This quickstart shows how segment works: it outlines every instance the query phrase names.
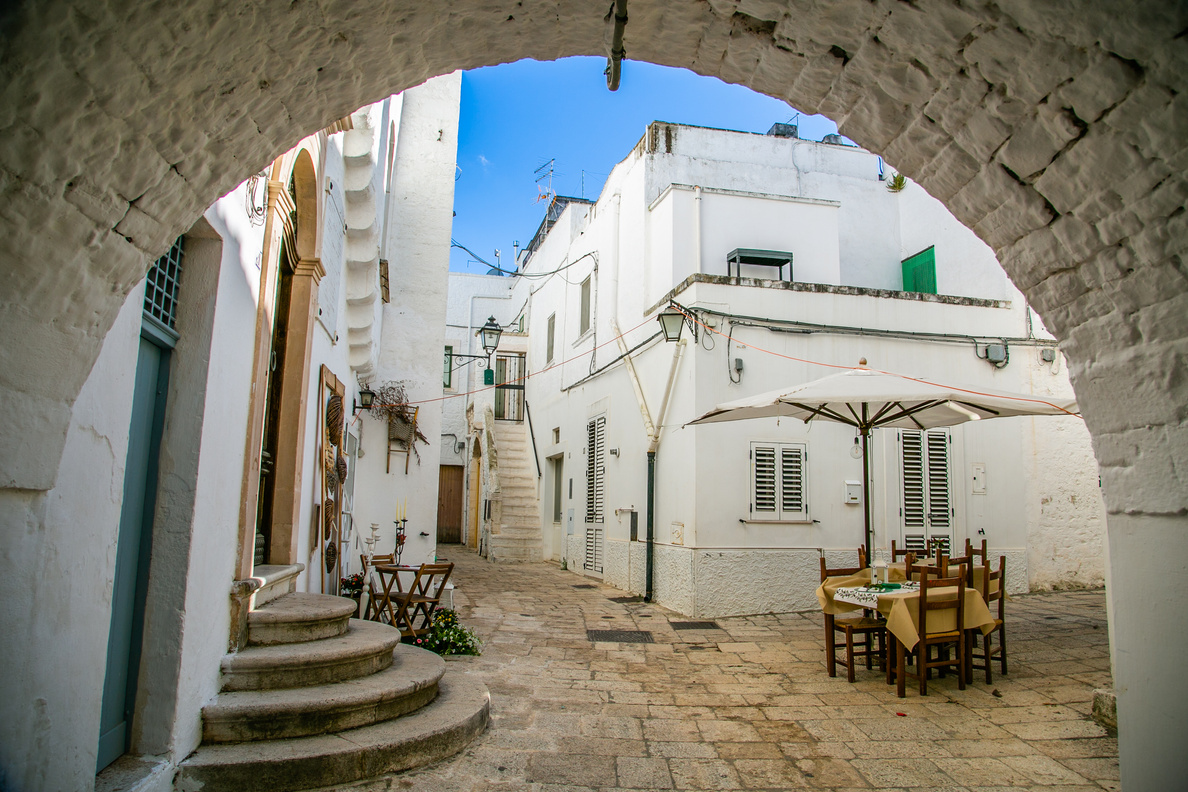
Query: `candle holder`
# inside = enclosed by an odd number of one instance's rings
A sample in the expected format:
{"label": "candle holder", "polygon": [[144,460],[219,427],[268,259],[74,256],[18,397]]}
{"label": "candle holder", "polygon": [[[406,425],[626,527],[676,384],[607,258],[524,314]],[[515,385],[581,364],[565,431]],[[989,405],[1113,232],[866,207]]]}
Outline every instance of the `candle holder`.
{"label": "candle holder", "polygon": [[403,519],[393,521],[396,526],[395,541],[395,546],[394,553],[396,564],[400,564],[401,557],[406,538],[406,529],[407,519]]}

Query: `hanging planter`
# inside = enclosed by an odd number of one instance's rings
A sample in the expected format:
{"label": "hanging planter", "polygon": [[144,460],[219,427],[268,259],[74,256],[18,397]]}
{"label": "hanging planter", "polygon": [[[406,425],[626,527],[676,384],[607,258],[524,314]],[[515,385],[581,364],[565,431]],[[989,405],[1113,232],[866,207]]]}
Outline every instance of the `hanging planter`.
{"label": "hanging planter", "polygon": [[375,401],[369,412],[372,416],[387,422],[389,445],[390,450],[402,451],[415,455],[420,465],[420,459],[417,443],[428,444],[428,439],[422,434],[417,426],[418,407],[409,403],[406,387],[403,381],[384,383],[376,389]]}

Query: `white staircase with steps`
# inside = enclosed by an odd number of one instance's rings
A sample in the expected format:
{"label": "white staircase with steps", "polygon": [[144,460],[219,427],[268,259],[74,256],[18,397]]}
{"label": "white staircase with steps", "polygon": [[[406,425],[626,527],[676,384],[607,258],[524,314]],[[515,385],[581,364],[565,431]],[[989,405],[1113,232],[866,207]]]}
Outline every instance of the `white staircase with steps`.
{"label": "white staircase with steps", "polygon": [[181,792],[197,791],[276,792],[340,786],[385,773],[418,767],[458,753],[487,727],[490,697],[485,685],[456,673],[446,677],[446,663],[438,655],[401,643],[399,631],[387,625],[354,619],[355,601],[329,595],[290,593],[248,614],[248,646],[222,660],[222,690],[215,702],[203,708],[203,744],[179,768],[174,787]]}
{"label": "white staircase with steps", "polygon": [[524,422],[496,421],[494,427],[497,454],[498,474],[501,492],[501,523],[492,530],[489,548],[489,558],[496,562],[541,561],[543,557],[537,472],[527,426]]}

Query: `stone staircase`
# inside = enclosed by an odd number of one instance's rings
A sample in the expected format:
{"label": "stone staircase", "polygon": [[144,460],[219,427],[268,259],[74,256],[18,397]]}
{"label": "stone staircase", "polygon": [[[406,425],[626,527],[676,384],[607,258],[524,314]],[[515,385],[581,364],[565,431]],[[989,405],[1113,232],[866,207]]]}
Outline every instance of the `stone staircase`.
{"label": "stone staircase", "polygon": [[400,633],[390,626],[351,618],[356,606],[352,600],[327,595],[290,593],[248,614],[248,647],[222,660],[222,690],[215,702],[203,708],[203,744],[179,768],[174,787],[180,791],[276,792],[336,786],[437,761],[460,751],[487,727],[490,697],[485,685],[457,674],[446,676],[446,662],[436,654],[400,643]]}
{"label": "stone staircase", "polygon": [[501,517],[498,530],[491,533],[489,556],[491,560],[499,562],[539,561],[543,558],[537,474],[531,445],[526,424],[506,421],[496,421],[494,427],[498,464],[498,473],[501,491]]}

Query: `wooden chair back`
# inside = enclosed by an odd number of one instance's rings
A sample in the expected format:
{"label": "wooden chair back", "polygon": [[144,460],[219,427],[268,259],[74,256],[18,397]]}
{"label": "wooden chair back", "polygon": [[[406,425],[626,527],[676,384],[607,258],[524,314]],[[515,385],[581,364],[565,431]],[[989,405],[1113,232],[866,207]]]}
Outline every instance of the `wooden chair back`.
{"label": "wooden chair back", "polygon": [[893,563],[897,562],[900,558],[906,558],[910,553],[914,558],[915,552],[906,548],[901,549],[897,548],[896,540],[891,540],[891,562]]}
{"label": "wooden chair back", "polygon": [[[960,632],[964,623],[964,607],[965,577],[963,573],[949,577],[926,578],[921,580],[918,604],[918,633],[923,637],[934,635]],[[947,596],[939,597],[934,593],[930,596],[931,590],[956,586],[956,597]],[[946,615],[945,611],[954,611]]]}
{"label": "wooden chair back", "polygon": [[905,556],[905,573],[906,579],[910,582],[918,582],[930,576],[934,578],[940,576],[940,567],[930,559],[926,557],[921,559],[917,559],[914,553],[909,552]]}
{"label": "wooden chair back", "polygon": [[360,557],[367,593],[367,602],[363,612],[362,618],[366,620],[379,620],[383,615],[379,607],[381,596],[382,584],[376,580],[374,569],[375,565],[388,565],[395,564],[395,558],[394,553],[373,555],[370,564],[366,555],[361,552]]}
{"label": "wooden chair back", "polygon": [[828,568],[826,560],[823,554],[819,557],[820,569],[820,581],[823,582],[829,577],[854,575],[867,568],[865,548],[863,545],[858,550],[858,556],[859,566],[855,567],[835,568]]}
{"label": "wooden chair back", "polygon": [[988,561],[983,567],[983,577],[981,593],[988,607],[994,610],[992,603],[997,602],[997,611],[996,618],[1004,621],[1005,607],[1005,598],[1004,594],[1005,580],[1005,556],[1000,556],[998,570],[993,572]]}
{"label": "wooden chair back", "polygon": [[980,547],[973,545],[967,537],[965,543],[965,556],[969,557],[974,561],[980,560],[979,567],[989,563],[989,558],[987,552],[987,540],[983,538],[980,543]]}

